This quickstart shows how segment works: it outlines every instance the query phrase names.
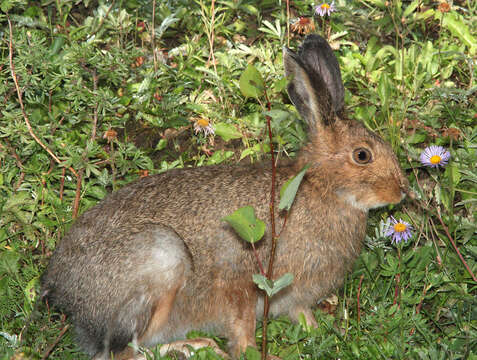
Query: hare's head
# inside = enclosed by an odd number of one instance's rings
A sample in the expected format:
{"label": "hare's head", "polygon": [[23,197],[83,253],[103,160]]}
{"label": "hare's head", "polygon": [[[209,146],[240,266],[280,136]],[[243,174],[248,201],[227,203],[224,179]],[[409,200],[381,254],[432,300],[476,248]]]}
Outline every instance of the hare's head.
{"label": "hare's head", "polygon": [[296,53],[284,48],[284,63],[286,75],[291,79],[288,88],[290,98],[309,127],[309,143],[303,150],[299,159],[299,165],[310,164],[310,168],[307,173],[307,179],[319,187],[318,191],[324,192],[331,191],[355,207],[365,211],[388,204],[400,202],[407,191],[408,183],[390,146],[358,122],[344,118],[344,91],[338,62],[327,42],[319,35],[309,35]]}

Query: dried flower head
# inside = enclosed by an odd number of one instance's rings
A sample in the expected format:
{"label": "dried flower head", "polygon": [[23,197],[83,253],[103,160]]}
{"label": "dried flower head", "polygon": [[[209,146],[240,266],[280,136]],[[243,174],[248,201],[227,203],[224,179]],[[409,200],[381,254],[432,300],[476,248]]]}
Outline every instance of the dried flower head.
{"label": "dried flower head", "polygon": [[314,9],[315,14],[320,16],[323,17],[326,15],[330,16],[332,12],[335,12],[336,10],[334,3],[334,0],[331,4],[325,3],[327,2],[315,6]]}
{"label": "dried flower head", "polygon": [[137,24],[136,30],[137,28],[138,32],[144,32],[142,31],[146,30],[146,26],[144,22],[143,21],[139,21]]}
{"label": "dried flower head", "polygon": [[140,178],[143,178],[149,176],[149,171],[146,169],[141,169],[140,168],[139,173]]}
{"label": "dried flower head", "polygon": [[107,139],[109,141],[113,141],[117,136],[117,132],[115,130],[111,129],[110,129],[106,131],[105,132],[103,135],[103,139]]}
{"label": "dried flower head", "polygon": [[438,5],[438,11],[440,11],[442,13],[446,13],[450,11],[450,7],[449,3],[448,3],[444,1],[442,2]]}
{"label": "dried flower head", "polygon": [[397,244],[404,240],[406,243],[412,236],[412,226],[408,223],[400,219],[396,220],[392,215],[387,222],[389,225],[385,235],[392,237],[391,242]]}
{"label": "dried flower head", "polygon": [[446,128],[442,130],[442,134],[444,137],[448,137],[455,141],[456,141],[460,139],[462,135],[460,130],[456,128]]}
{"label": "dried flower head", "polygon": [[194,121],[194,130],[196,134],[200,132],[203,132],[205,136],[212,135],[215,133],[215,132],[208,119],[204,118],[195,118]]}
{"label": "dried flower head", "polygon": [[299,17],[299,18],[292,22],[292,23],[290,27],[293,32],[296,32],[300,34],[307,34],[315,30],[315,26],[313,21],[312,18],[304,17]]}
{"label": "dried flower head", "polygon": [[443,148],[445,147],[432,145],[424,149],[420,156],[420,160],[423,165],[436,168],[440,166],[444,167],[448,162],[450,158],[450,152]]}

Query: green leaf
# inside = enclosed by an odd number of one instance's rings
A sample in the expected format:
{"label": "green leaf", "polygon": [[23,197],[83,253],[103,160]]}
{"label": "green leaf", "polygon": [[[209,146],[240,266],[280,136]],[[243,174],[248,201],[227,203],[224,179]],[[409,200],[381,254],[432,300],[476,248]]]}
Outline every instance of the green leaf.
{"label": "green leaf", "polygon": [[421,133],[414,133],[414,134],[409,137],[408,136],[407,143],[410,144],[414,144],[421,143],[425,141],[427,137],[425,134]]}
{"label": "green leaf", "polygon": [[40,278],[36,277],[29,281],[24,289],[25,300],[29,306],[30,309],[33,308],[34,301],[37,296],[36,288]]}
{"label": "green leaf", "polygon": [[240,158],[240,160],[241,160],[247,156],[252,155],[265,153],[269,151],[269,146],[266,144],[262,144],[258,143],[251,147],[246,149],[242,151]]}
{"label": "green leaf", "polygon": [[214,126],[215,134],[219,136],[226,142],[232,139],[242,138],[242,134],[231,124],[220,122],[222,123],[218,123],[214,124]]}
{"label": "green leaf", "polygon": [[410,14],[414,12],[420,3],[420,0],[414,0],[405,10],[402,15],[402,17],[407,18]]}
{"label": "green leaf", "polygon": [[256,348],[249,346],[246,348],[245,355],[245,359],[248,360],[260,360],[261,358],[261,353]]}
{"label": "green leaf", "polygon": [[0,4],[0,10],[1,8],[2,12],[7,13],[12,9],[14,5],[13,1],[7,0],[3,0]]}
{"label": "green leaf", "polygon": [[271,297],[280,291],[284,288],[290,285],[293,281],[293,274],[287,273],[275,281],[271,280],[260,274],[254,274],[253,279],[254,283],[261,289],[265,291],[269,297]]}
{"label": "green leaf", "polygon": [[382,73],[378,84],[377,90],[379,97],[381,100],[382,107],[386,109],[389,103],[391,91],[390,86],[390,82],[388,77],[386,73]]}
{"label": "green leaf", "polygon": [[18,272],[19,267],[18,263],[20,258],[20,255],[12,251],[6,251],[1,254],[0,255],[0,274],[13,274]]}
{"label": "green leaf", "polygon": [[262,221],[256,218],[254,210],[252,206],[246,206],[239,209],[232,214],[223,218],[222,220],[226,221],[238,234],[241,238],[250,243],[254,243],[260,240],[263,236],[265,232],[265,223]]}
{"label": "green leaf", "polygon": [[445,171],[445,175],[452,183],[455,188],[458,184],[459,184],[461,175],[460,174],[459,169],[455,164],[451,163],[448,165],[447,166]]}
{"label": "green leaf", "polygon": [[288,79],[285,77],[283,77],[274,82],[273,87],[274,90],[278,92],[280,92],[284,90],[288,84]]}
{"label": "green leaf", "polygon": [[296,194],[304,176],[307,170],[311,166],[307,163],[297,175],[287,181],[282,187],[280,191],[280,198],[279,209],[289,211],[294,201]]}
{"label": "green leaf", "polygon": [[290,115],[290,113],[286,111],[277,109],[273,109],[269,111],[265,111],[264,114],[265,116],[269,116],[274,120],[280,122],[287,119]]}
{"label": "green leaf", "polygon": [[449,12],[442,17],[442,26],[448,29],[451,33],[453,35],[457,37],[464,43],[469,47],[471,55],[475,55],[477,48],[477,41],[472,35],[469,28],[461,16],[454,12]]}
{"label": "green leaf", "polygon": [[207,159],[207,165],[214,165],[219,164],[226,160],[234,155],[234,152],[230,151],[224,151],[223,149],[219,151],[215,151],[211,157]]}
{"label": "green leaf", "polygon": [[261,75],[258,71],[253,65],[249,64],[245,70],[242,74],[239,81],[240,89],[242,93],[245,97],[249,97],[258,98],[263,93],[264,89],[264,83]]}
{"label": "green leaf", "polygon": [[66,40],[64,36],[61,35],[56,37],[55,38],[50,48],[51,54],[54,55],[58,54],[62,48]]}
{"label": "green leaf", "polygon": [[160,140],[159,141],[156,146],[155,150],[159,151],[164,149],[167,145],[168,140],[164,138]]}
{"label": "green leaf", "polygon": [[16,209],[22,205],[24,205],[31,204],[32,202],[31,196],[29,192],[25,191],[18,191],[14,196],[10,197],[4,205],[3,207],[3,211],[13,211],[18,210]]}

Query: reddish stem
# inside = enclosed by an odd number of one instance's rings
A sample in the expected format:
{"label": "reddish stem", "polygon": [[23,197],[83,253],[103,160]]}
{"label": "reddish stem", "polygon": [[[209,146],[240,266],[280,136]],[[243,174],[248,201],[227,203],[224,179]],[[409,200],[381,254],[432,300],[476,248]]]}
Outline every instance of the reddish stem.
{"label": "reddish stem", "polygon": [[[272,173],[270,197],[270,221],[271,225],[272,241],[268,266],[268,269],[266,275],[268,279],[271,279],[273,275],[273,266],[276,250],[277,238],[275,224],[275,206],[276,168],[274,152],[273,141],[271,126],[271,116],[266,116],[270,147],[271,160],[272,164]],[[267,360],[267,328],[270,300],[267,294],[265,294],[264,305],[264,309],[262,333],[262,347],[261,360]],[[267,103],[267,107],[270,112],[271,109],[271,104],[265,89],[264,93]]]}
{"label": "reddish stem", "polygon": [[258,253],[255,247],[255,245],[256,244],[252,243],[251,244],[253,251],[253,253],[255,257],[259,267],[260,273],[264,276],[266,276],[263,265],[258,255]]}
{"label": "reddish stem", "polygon": [[73,207],[73,212],[72,216],[74,220],[76,218],[78,214],[80,198],[81,190],[81,186],[83,171],[83,169],[81,169],[78,173],[77,179],[77,183],[75,197]]}
{"label": "reddish stem", "polygon": [[399,294],[400,284],[400,274],[398,273],[395,278],[396,280],[395,291],[393,304],[394,306],[397,302],[397,299]]}
{"label": "reddish stem", "polygon": [[[448,238],[455,250],[464,266],[467,270],[471,276],[474,281],[477,282],[477,279],[461,254],[454,241],[448,230],[447,226],[444,223],[441,217],[439,207],[437,207],[437,217],[443,228]],[[431,221],[432,223],[432,218]]]}

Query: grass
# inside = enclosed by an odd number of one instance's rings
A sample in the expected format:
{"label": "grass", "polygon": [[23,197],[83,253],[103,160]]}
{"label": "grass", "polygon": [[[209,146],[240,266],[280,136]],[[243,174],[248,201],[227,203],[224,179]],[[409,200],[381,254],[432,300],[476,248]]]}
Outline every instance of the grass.
{"label": "grass", "polygon": [[[286,29],[301,15],[312,19],[317,32],[329,38],[340,61],[345,88],[348,117],[355,118],[391,142],[417,196],[397,206],[372,211],[364,250],[334,301],[324,301],[315,312],[319,328],[311,329],[304,324],[294,324],[285,318],[273,319],[268,326],[270,352],[286,359],[477,359],[477,282],[471,276],[477,273],[477,165],[476,1],[456,1],[449,6],[429,1],[338,0],[331,17],[313,17],[311,1],[291,1],[289,14],[285,2],[265,1],[130,1],[36,2],[8,0],[0,2],[1,41],[0,82],[1,113],[0,128],[0,359],[86,359],[75,344],[69,323],[62,315],[39,301],[39,279],[55,246],[78,213],[84,212],[108,193],[139,177],[178,167],[265,160],[269,146],[261,99],[247,98],[241,93],[239,79],[250,63],[262,76],[271,105],[273,140],[281,157],[293,156],[306,139],[306,132],[285,92],[281,53],[282,46],[296,47],[304,36]],[[384,224],[390,214],[411,224],[415,230],[410,241],[394,246],[385,235]],[[424,148],[432,144],[443,146],[451,152],[450,164],[437,170],[422,166],[418,158]],[[215,137],[194,132],[194,122],[205,118],[215,128]],[[195,358],[217,358],[210,349],[198,351]],[[12,73],[15,73],[25,112],[21,108]]]}

